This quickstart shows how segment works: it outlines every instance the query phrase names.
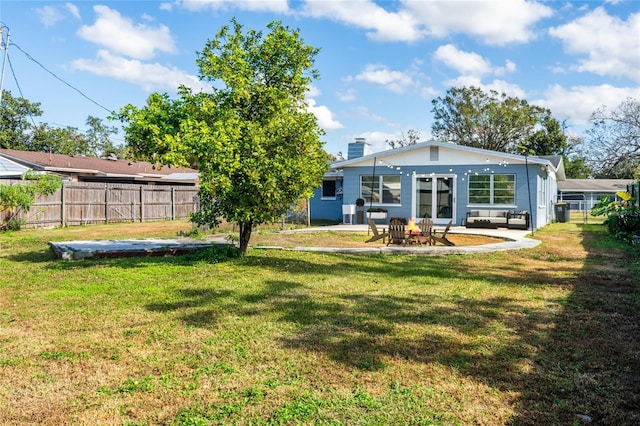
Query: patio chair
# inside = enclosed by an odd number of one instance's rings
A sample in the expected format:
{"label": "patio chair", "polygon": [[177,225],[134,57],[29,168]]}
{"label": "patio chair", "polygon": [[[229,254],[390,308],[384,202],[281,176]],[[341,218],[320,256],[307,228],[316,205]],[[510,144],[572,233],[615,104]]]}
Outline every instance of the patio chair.
{"label": "patio chair", "polygon": [[392,220],[389,225],[389,238],[387,243],[387,247],[390,244],[396,244],[407,245],[410,236],[405,233],[405,224],[396,220]]}
{"label": "patio chair", "polygon": [[382,227],[382,232],[379,232],[377,227],[373,219],[369,219],[369,226],[373,234],[373,236],[364,242],[366,243],[373,242],[382,239],[382,240],[383,245],[386,241],[389,235],[384,227],[383,229]]}
{"label": "patio chair", "polygon": [[433,244],[434,245],[435,245],[439,242],[445,245],[450,246],[454,246],[455,244],[446,238],[452,224],[452,219],[447,225],[444,231],[441,235],[438,235],[434,233],[431,236],[431,240]]}
{"label": "patio chair", "polygon": [[428,218],[424,218],[419,224],[419,226],[421,233],[420,238],[422,244],[426,243],[430,245],[432,244],[431,237],[433,233],[433,224],[432,220]]}

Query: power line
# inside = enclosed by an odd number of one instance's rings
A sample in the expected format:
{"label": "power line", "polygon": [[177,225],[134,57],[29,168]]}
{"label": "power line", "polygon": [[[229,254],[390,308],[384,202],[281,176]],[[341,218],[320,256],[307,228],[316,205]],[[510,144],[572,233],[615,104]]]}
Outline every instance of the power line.
{"label": "power line", "polygon": [[[10,69],[17,87],[21,97],[25,99],[24,95],[23,94],[19,83],[15,74],[15,72],[11,61],[9,56],[7,54],[7,58],[9,65]],[[34,126],[35,127],[37,126],[36,125],[32,114],[29,111],[29,116]]]}
{"label": "power line", "polygon": [[13,42],[11,42],[10,45],[14,46],[24,54],[27,58],[35,63],[55,78],[75,91],[88,100],[109,113],[112,113],[113,111],[102,105],[85,94],[80,90],[68,83],[58,76],[53,72],[48,69],[20,47],[20,46]]}

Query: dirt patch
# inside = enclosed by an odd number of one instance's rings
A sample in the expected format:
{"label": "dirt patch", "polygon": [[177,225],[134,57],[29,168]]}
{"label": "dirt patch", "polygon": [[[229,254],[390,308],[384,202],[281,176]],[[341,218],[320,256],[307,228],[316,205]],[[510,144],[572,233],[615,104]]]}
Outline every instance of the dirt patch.
{"label": "dirt patch", "polygon": [[[346,248],[370,248],[386,246],[386,242],[384,243],[380,240],[374,242],[366,243],[365,241],[372,237],[365,232],[329,231],[321,232],[294,232],[290,233],[262,232],[256,232],[252,234],[250,243],[253,247],[268,246],[275,246],[288,248],[299,247],[323,247]],[[450,234],[446,237],[457,246],[475,246],[505,242],[499,238],[480,235],[462,234]]]}

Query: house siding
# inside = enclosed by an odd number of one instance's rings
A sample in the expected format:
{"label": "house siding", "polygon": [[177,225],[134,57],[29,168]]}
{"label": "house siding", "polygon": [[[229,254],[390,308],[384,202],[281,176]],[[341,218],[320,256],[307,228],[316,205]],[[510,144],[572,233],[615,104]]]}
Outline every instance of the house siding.
{"label": "house siding", "polygon": [[[468,211],[474,208],[480,208],[502,210],[522,210],[531,211],[533,223],[537,223],[538,205],[535,201],[538,174],[536,165],[529,166],[529,179],[531,190],[532,203],[530,209],[529,202],[526,166],[522,165],[517,165],[502,167],[498,170],[494,170],[496,174],[515,174],[516,189],[515,194],[515,205],[482,205],[468,204],[468,178],[464,175],[471,170],[473,174],[478,168],[478,164],[469,164],[461,166],[406,166],[401,169],[411,170],[403,173],[401,179],[401,205],[392,205],[372,202],[371,206],[384,208],[388,210],[388,217],[411,217],[412,211],[414,170],[416,175],[455,175],[455,211],[453,216],[456,224],[462,225]],[[344,204],[355,204],[356,199],[360,197],[360,176],[373,176],[373,167],[354,167],[344,170]],[[385,166],[380,174],[376,166],[376,176],[387,175],[396,175],[396,173],[388,173]],[[477,172],[483,174],[483,168]],[[366,204],[365,209],[370,207]]]}
{"label": "house siding", "polygon": [[[342,207],[343,201],[341,193],[336,195],[335,199],[322,199],[322,187],[315,189],[309,204],[310,210],[309,215],[315,220],[342,221]],[[342,187],[340,181],[338,181],[336,189],[338,191]]]}
{"label": "house siding", "polygon": [[[525,157],[436,142],[427,142],[416,145],[378,153],[357,159],[349,160],[334,164],[334,168],[342,170],[343,180],[343,202],[335,205],[341,214],[340,204],[355,204],[360,195],[360,182],[362,176],[401,175],[400,204],[371,203],[366,205],[360,209],[365,210],[371,207],[381,207],[388,211],[387,219],[394,217],[408,218],[415,215],[415,184],[417,176],[449,177],[454,179],[452,197],[455,208],[452,215],[455,224],[463,225],[468,211],[474,209],[487,209],[530,212],[532,224],[536,227],[542,227],[551,221],[557,186],[556,167],[547,159],[535,157]],[[507,205],[469,204],[468,174],[513,174],[515,178],[515,203]],[[440,223],[449,219],[440,218]]]}

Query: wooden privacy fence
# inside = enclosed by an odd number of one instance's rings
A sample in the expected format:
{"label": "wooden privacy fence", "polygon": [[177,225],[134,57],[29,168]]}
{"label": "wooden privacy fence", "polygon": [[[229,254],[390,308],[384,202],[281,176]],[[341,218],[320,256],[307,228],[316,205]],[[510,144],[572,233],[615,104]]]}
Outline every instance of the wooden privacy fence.
{"label": "wooden privacy fence", "polygon": [[[19,218],[25,227],[50,227],[122,222],[141,222],[187,218],[194,209],[198,188],[194,186],[177,186],[71,182],[64,182],[62,188],[50,196],[38,196],[29,212],[23,212]],[[0,180],[0,184],[22,184],[21,180]],[[4,221],[7,213],[0,213],[0,221]]]}

